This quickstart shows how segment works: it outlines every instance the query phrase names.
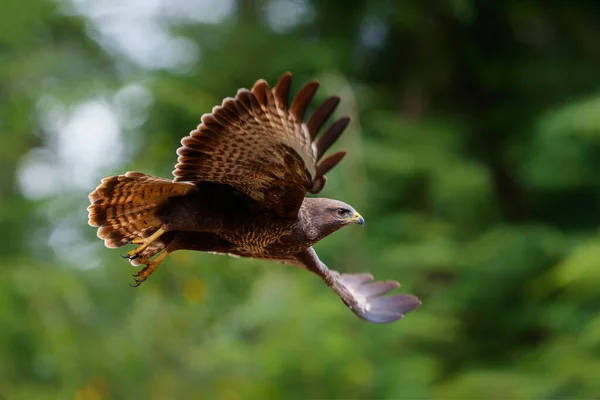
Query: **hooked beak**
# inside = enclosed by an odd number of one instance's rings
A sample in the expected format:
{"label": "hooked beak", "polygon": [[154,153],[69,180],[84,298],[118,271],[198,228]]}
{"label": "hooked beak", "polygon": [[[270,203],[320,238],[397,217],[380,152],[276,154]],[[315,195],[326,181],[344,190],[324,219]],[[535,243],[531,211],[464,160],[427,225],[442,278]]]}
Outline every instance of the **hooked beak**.
{"label": "hooked beak", "polygon": [[356,211],[355,214],[352,218],[348,218],[348,220],[352,222],[360,225],[364,228],[365,222],[364,218],[358,213]]}

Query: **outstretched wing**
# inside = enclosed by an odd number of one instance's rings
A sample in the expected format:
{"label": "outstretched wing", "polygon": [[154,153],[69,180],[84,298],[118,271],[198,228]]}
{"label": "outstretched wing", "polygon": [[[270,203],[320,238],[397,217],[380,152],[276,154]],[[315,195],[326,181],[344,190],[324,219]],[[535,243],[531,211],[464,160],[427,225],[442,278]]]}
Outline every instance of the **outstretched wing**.
{"label": "outstretched wing", "polygon": [[288,107],[288,99],[291,82],[291,73],[285,73],[272,90],[264,79],[257,81],[251,90],[239,89],[235,98],[225,98],[221,105],[213,108],[212,113],[203,115],[201,124],[187,136],[182,139],[182,146],[177,150],[178,162],[173,173],[176,181],[200,182],[205,181],[230,185],[258,202],[271,212],[283,217],[296,217],[306,192],[316,193],[322,190],[326,180],[325,174],[341,160],[346,152],[340,151],[321,161],[323,155],[345,129],[350,119],[345,117],[338,120],[316,141],[316,136],[339,103],[339,97],[334,96],[327,98],[304,123],[304,115],[318,87],[318,81],[311,81],[302,87]]}
{"label": "outstretched wing", "polygon": [[314,273],[323,279],[352,311],[360,318],[373,323],[389,323],[401,319],[408,313],[421,305],[421,301],[416,297],[410,294],[402,293],[389,296],[383,296],[401,285],[395,281],[373,282],[373,276],[367,273],[351,274],[341,274],[328,268],[318,257],[314,249],[312,247],[296,255],[297,260],[308,270]]}

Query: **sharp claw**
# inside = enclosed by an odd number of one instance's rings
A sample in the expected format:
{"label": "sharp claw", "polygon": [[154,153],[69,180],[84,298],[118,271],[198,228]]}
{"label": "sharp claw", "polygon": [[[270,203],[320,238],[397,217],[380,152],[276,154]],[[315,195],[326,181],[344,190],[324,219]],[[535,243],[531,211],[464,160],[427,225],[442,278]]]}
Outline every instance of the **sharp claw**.
{"label": "sharp claw", "polygon": [[131,276],[134,278],[135,284],[129,284],[133,287],[138,287],[141,283],[145,282],[148,278],[153,272],[168,253],[163,252],[154,260],[150,260],[146,258],[139,255],[130,258],[130,263],[132,260],[136,260],[136,266],[145,263],[146,267],[138,271]]}
{"label": "sharp claw", "polygon": [[119,256],[130,261],[139,258],[141,258],[141,255],[139,254],[134,254],[132,255],[128,253],[126,255],[122,255],[122,254]]}
{"label": "sharp claw", "polygon": [[128,258],[130,259],[128,260],[133,260],[139,258],[141,258],[140,254],[136,254],[138,253],[131,255],[130,254]]}
{"label": "sharp claw", "polygon": [[[139,278],[141,279],[134,279],[135,284],[130,284],[131,287],[138,287],[147,279],[145,278]],[[133,275],[134,278],[137,276],[135,275]]]}

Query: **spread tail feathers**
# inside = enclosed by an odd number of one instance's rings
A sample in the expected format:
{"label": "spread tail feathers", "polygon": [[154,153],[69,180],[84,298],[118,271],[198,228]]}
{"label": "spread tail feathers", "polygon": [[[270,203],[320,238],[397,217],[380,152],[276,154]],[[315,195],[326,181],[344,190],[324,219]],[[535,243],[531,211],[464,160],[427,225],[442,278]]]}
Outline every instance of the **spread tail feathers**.
{"label": "spread tail feathers", "polygon": [[103,179],[101,184],[88,196],[91,204],[88,208],[89,214],[89,225],[98,227],[97,236],[104,240],[106,247],[113,248],[122,246],[137,238],[144,238],[149,236],[160,228],[162,224],[157,214],[160,207],[169,197],[182,196],[196,190],[194,185],[187,183],[175,183],[169,180],[155,177],[135,172],[128,172],[124,175],[114,176]]}

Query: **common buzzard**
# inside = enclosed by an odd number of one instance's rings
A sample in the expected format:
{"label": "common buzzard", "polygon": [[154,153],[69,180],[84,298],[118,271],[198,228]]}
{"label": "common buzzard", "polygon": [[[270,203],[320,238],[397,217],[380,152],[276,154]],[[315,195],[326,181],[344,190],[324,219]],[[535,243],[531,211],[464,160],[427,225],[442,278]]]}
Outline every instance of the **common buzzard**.
{"label": "common buzzard", "polygon": [[371,274],[341,274],[327,268],[311,246],[346,225],[355,224],[364,225],[364,218],[349,205],[337,200],[305,197],[307,191],[314,194],[321,191],[327,181],[325,176],[346,154],[342,150],[323,159],[324,154],[351,121],[348,117],[340,118],[317,140],[317,135],[340,101],[335,95],[325,100],[304,123],[304,115],[318,87],[318,81],[311,81],[304,85],[288,106],[291,74],[286,72],[272,89],[265,80],[258,80],[250,90],[239,89],[235,98],[227,98],[209,114],[203,114],[200,125],[181,141],[173,181],[136,172],[104,178],[101,183],[89,196],[89,225],[99,228],[97,234],[110,249],[136,243],[138,247],[126,254],[133,266],[146,265],[134,276],[137,287],[148,278],[169,253],[178,250],[191,250],[275,260],[305,268],[319,276],[358,317],[374,323],[386,323],[396,321],[421,304],[418,298],[410,294],[382,295],[400,286],[396,281],[374,282]]}

